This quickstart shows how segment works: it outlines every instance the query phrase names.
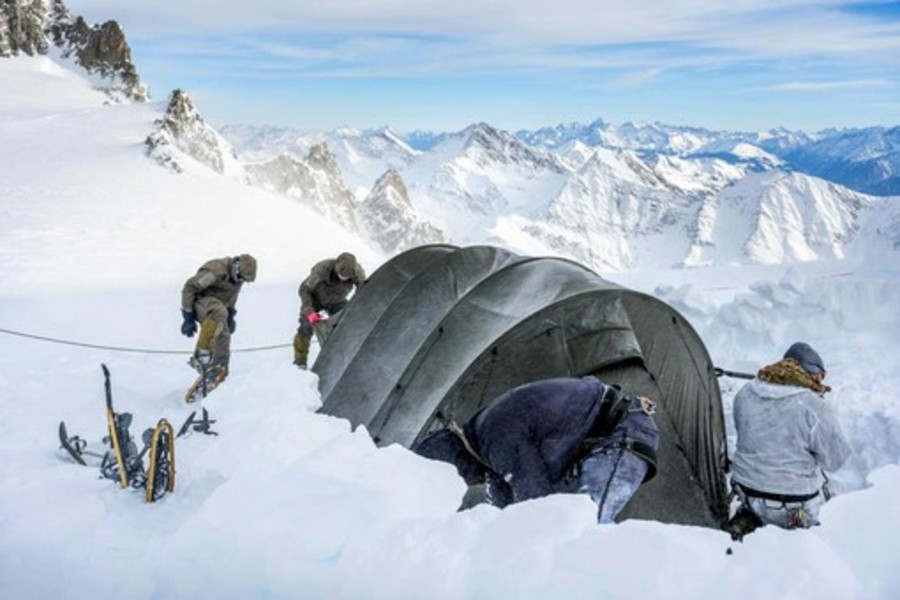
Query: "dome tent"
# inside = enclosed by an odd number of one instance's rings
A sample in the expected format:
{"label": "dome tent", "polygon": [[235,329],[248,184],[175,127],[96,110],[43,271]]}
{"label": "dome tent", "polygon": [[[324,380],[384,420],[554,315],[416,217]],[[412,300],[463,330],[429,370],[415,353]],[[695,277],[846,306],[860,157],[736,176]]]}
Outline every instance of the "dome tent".
{"label": "dome tent", "polygon": [[592,375],[657,400],[660,437],[658,476],[641,487],[620,516],[719,528],[727,519],[726,444],[721,396],[712,361],[696,332],[679,313],[659,299],[608,282],[586,267],[562,258],[522,256],[491,246],[428,245],[408,250],[381,266],[329,325],[329,331],[312,370],[318,375],[323,402],[320,412],[348,419],[353,426],[364,425],[378,445],[397,443],[408,447],[450,419],[463,423],[482,406],[514,386],[549,377]]}

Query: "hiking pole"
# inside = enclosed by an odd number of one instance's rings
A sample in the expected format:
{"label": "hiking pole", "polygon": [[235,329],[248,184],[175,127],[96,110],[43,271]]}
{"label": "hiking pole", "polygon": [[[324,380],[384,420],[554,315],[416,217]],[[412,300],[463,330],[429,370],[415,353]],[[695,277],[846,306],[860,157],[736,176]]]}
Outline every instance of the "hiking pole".
{"label": "hiking pole", "polygon": [[752,380],[756,377],[754,374],[732,371],[714,367],[714,372],[717,377],[726,376],[736,378]]}

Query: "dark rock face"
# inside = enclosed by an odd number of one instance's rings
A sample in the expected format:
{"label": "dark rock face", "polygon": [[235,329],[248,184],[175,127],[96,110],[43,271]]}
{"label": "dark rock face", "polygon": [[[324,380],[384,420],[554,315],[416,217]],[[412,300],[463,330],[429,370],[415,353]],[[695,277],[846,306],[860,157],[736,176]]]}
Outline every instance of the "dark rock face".
{"label": "dark rock face", "polygon": [[90,25],[81,17],[72,15],[61,0],[0,0],[0,57],[10,57],[23,53],[31,56],[48,53],[51,47],[58,48],[61,57],[71,59],[89,73],[100,77],[105,81],[100,87],[113,101],[147,101],[149,92],[141,82],[131,58],[131,52],[123,31],[117,21],[108,21],[100,25]]}
{"label": "dark rock face", "polygon": [[14,56],[22,53],[32,56],[36,54],[45,54],[48,49],[48,41],[44,29],[47,13],[45,4],[41,0],[37,0],[29,2],[20,0],[0,0],[0,56],[5,57]]}

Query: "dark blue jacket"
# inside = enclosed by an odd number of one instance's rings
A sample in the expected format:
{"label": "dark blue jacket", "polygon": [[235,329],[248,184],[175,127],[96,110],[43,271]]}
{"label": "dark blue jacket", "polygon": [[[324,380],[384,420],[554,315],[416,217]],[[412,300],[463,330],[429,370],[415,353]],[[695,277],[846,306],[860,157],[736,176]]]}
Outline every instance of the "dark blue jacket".
{"label": "dark blue jacket", "polygon": [[597,421],[604,398],[615,397],[616,390],[592,376],[580,378],[557,378],[530,383],[510,390],[480,410],[462,427],[466,437],[490,469],[503,478],[512,488],[514,502],[550,494],[578,456],[579,448]]}

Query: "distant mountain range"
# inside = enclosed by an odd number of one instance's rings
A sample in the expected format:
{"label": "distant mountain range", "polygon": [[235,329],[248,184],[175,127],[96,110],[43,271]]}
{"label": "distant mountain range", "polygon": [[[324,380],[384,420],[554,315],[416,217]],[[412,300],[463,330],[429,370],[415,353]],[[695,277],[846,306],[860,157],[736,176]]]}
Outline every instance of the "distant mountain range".
{"label": "distant mountain range", "polygon": [[[479,122],[457,132],[402,134],[389,128],[361,131],[348,128],[312,133],[281,127],[226,126],[216,129],[206,122],[183,90],[173,91],[145,141],[146,154],[174,173],[206,168],[241,185],[252,185],[303,203],[390,254],[422,243],[497,243],[524,253],[569,256],[604,272],[658,267],[787,262],[842,258],[871,245],[894,249],[900,247],[900,201],[875,195],[900,195],[900,127],[806,133],[778,130],[762,133],[726,132],[658,124],[570,124],[513,133]],[[104,82],[99,88],[120,101],[143,101],[147,99],[117,24],[88,27],[80,17],[72,17],[59,0],[19,1],[0,4],[0,56],[38,53],[76,64]],[[106,57],[103,68],[86,59],[97,35],[111,35],[119,51]]]}
{"label": "distant mountain range", "polygon": [[574,124],[517,133],[518,137],[530,144],[556,150],[575,140],[590,146],[632,150],[647,160],[654,161],[660,156],[674,156],[684,158],[712,156],[739,162],[747,157],[747,150],[777,158],[784,169],[797,171],[825,179],[857,191],[874,195],[900,195],[900,126],[820,131],[814,134],[780,129],[759,133],[712,131],[698,128],[669,126],[657,123],[636,125],[631,123],[618,126],[596,121],[589,125]]}
{"label": "distant mountain range", "polygon": [[[387,171],[407,190],[404,202],[391,204],[391,219],[415,223],[417,242],[446,240],[464,244],[493,241],[527,252],[566,255],[608,272],[653,266],[775,263],[846,257],[857,240],[871,207],[887,202],[900,209],[897,199],[873,197],[792,167],[789,158],[828,139],[838,142],[839,133],[817,141],[803,134],[781,131],[755,136],[655,125],[615,127],[597,122],[589,126],[567,126],[513,134],[480,122],[456,133],[402,135],[390,129],[359,131],[346,128],[324,133],[311,133],[276,127],[223,126],[221,132],[245,162],[262,164],[288,156],[300,161],[314,145],[325,145],[335,153],[334,167],[359,205],[384,203],[372,199],[380,193],[373,183]],[[402,228],[391,233],[391,247],[398,247]],[[302,193],[308,202],[315,192]],[[435,235],[422,235],[423,227]]]}

